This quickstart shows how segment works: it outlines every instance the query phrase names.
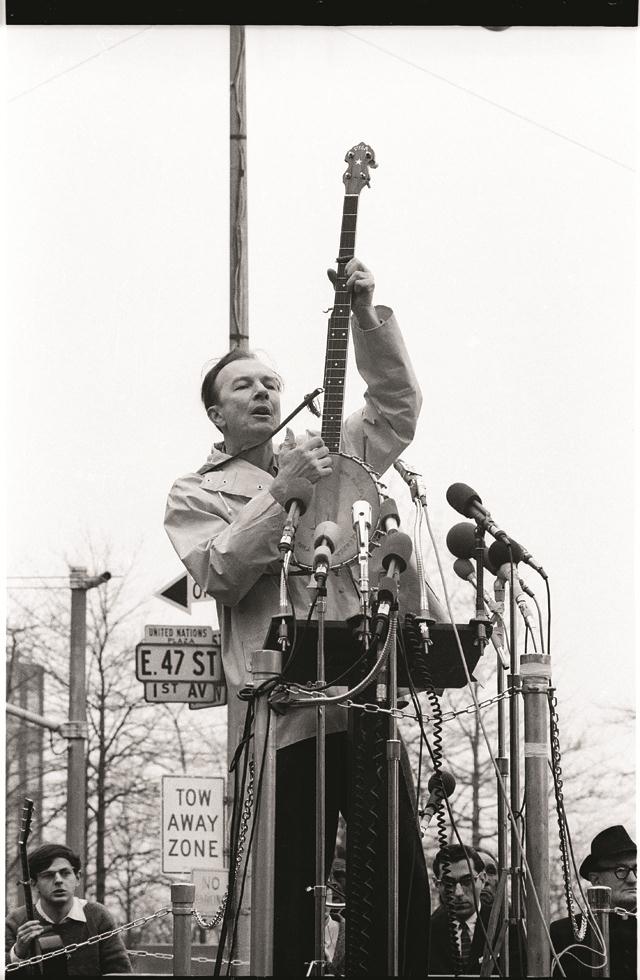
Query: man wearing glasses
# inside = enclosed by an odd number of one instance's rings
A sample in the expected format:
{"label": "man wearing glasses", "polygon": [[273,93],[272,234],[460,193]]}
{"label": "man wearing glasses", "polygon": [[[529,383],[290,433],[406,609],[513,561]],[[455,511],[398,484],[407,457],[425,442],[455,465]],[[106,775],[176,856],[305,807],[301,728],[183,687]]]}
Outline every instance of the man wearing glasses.
{"label": "man wearing glasses", "polygon": [[[103,905],[77,898],[75,894],[80,878],[81,861],[78,855],[64,845],[46,844],[33,851],[28,858],[32,886],[37,889],[38,897],[34,910],[37,918],[28,921],[24,905],[10,913],[5,920],[5,945],[7,962],[16,963],[36,955],[33,941],[46,934],[57,933],[63,945],[82,944],[91,937],[107,932],[115,928],[114,920]],[[69,976],[97,976],[116,973],[131,973],[132,969],[121,935],[116,935],[92,945],[82,946],[67,956],[62,954],[43,964],[45,975],[58,977]],[[17,975],[37,973],[37,969],[26,967],[17,971]]]}
{"label": "man wearing glasses", "polygon": [[[449,845],[439,850],[435,857],[433,867],[441,904],[431,916],[429,967],[429,975],[461,973],[478,975],[484,946],[484,933],[478,922],[479,916],[488,924],[488,912],[483,912],[480,897],[485,881],[484,864],[479,854],[474,848],[462,845]],[[447,904],[451,913],[455,935],[455,949],[448,921]]]}
{"label": "man wearing glasses", "polygon": [[[637,901],[637,852],[636,845],[622,825],[615,825],[600,832],[592,841],[590,854],[585,858],[580,868],[580,875],[594,884],[611,888],[610,946],[609,975],[616,980],[631,980],[636,977]],[[583,946],[577,948],[569,917],[555,921],[551,926],[551,937],[557,953],[568,950],[561,958],[562,967],[567,977],[588,977],[592,976],[590,963],[591,953]],[[594,966],[603,966],[602,956],[595,956]],[[556,965],[554,975],[560,975]]]}

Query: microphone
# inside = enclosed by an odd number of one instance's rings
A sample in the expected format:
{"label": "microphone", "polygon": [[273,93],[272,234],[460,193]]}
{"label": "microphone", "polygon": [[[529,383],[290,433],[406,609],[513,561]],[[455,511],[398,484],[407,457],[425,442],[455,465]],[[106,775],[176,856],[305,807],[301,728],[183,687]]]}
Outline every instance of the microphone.
{"label": "microphone", "polygon": [[335,550],[336,543],[339,533],[339,527],[332,521],[323,521],[315,529],[314,542],[313,573],[318,581],[325,582],[331,565],[331,556]]}
{"label": "microphone", "polygon": [[[505,544],[496,540],[489,549],[490,561],[496,569],[495,575],[497,579],[511,584],[511,563],[508,549]],[[513,590],[513,595],[528,626],[533,632],[534,621],[533,616],[525,598],[515,566],[520,559],[518,549],[514,549],[512,544],[512,552],[514,561]]]}
{"label": "microphone", "polygon": [[509,543],[509,538],[505,532],[498,528],[493,520],[489,511],[483,506],[480,496],[470,487],[463,483],[455,483],[450,486],[446,493],[446,499],[451,506],[465,517],[474,519],[481,527],[495,538]]}
{"label": "microphone", "polygon": [[476,544],[475,525],[468,522],[460,522],[452,527],[447,534],[446,539],[446,543],[449,550],[453,555],[459,559],[468,559],[475,556]]}
{"label": "microphone", "polygon": [[[477,582],[473,565],[467,558],[457,558],[453,565],[455,573],[462,579],[468,581],[473,587],[477,589]],[[498,607],[487,591],[484,591],[484,599],[485,603],[490,610],[494,614],[498,612]]]}
{"label": "microphone", "polygon": [[292,550],[295,535],[299,518],[305,513],[313,495],[314,489],[310,481],[304,478],[296,478],[290,482],[287,498],[285,502],[285,508],[288,512],[286,521],[278,547],[283,555]]}
{"label": "microphone", "polygon": [[383,530],[387,533],[391,533],[397,531],[400,525],[400,519],[396,502],[392,498],[388,497],[383,502],[380,509],[379,522]]}
{"label": "microphone", "polygon": [[433,773],[429,779],[427,787],[430,792],[426,807],[420,813],[421,818],[426,818],[424,826],[428,826],[437,811],[439,801],[445,797],[449,798],[452,794],[456,786],[456,780],[452,773],[448,770],[441,768]]}
{"label": "microphone", "polygon": [[410,470],[402,460],[399,459],[394,462],[393,466],[407,485],[408,485],[413,499],[418,498],[421,502],[426,503],[426,490],[422,482],[422,478],[420,474]]}

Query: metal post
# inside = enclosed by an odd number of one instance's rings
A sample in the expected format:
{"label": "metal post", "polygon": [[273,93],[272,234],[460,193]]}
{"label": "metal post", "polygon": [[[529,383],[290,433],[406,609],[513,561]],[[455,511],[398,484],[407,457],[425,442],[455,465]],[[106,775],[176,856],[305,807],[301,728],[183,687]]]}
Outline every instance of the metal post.
{"label": "metal post", "polygon": [[[526,856],[531,876],[526,892],[527,952],[528,977],[550,977],[550,953],[545,926],[549,925],[549,840],[548,817],[548,691],[551,674],[550,657],[540,654],[522,655],[520,669],[523,682],[524,716],[525,803],[526,807]],[[534,890],[543,916],[534,899]]]}
{"label": "metal post", "polygon": [[[108,571],[98,576],[88,576],[86,566],[70,566],[71,609],[69,679],[69,720],[64,733],[68,741],[67,798],[67,829],[66,838],[68,847],[80,856],[83,867],[86,863],[86,747],[87,735],[86,690],[86,591],[106,582],[112,577]],[[77,890],[78,897],[83,895],[83,879],[81,878]]]}
{"label": "metal post", "polygon": [[[69,677],[69,717],[67,795],[67,846],[80,856],[84,868],[86,862],[86,751],[87,729],[86,698],[86,589],[84,583],[87,573],[86,567],[75,566],[70,568],[71,608]],[[83,894],[83,879],[81,877],[77,892],[78,896]]]}
{"label": "metal post", "polygon": [[246,126],[245,32],[243,25],[230,25],[230,262],[230,349],[236,348],[247,349],[249,344],[248,329],[248,265]]}
{"label": "metal post", "polygon": [[171,897],[173,920],[173,975],[180,977],[191,976],[191,919],[195,896],[195,885],[191,883],[171,883]]}
{"label": "metal post", "polygon": [[603,956],[599,953],[592,953],[592,964],[591,976],[610,978],[610,922],[611,888],[607,886],[592,886],[587,887],[587,900],[601,935],[597,935],[590,922],[588,926],[586,944],[594,950],[600,950],[603,942],[606,958],[603,964]]}
{"label": "metal post", "polygon": [[[277,741],[276,736],[276,719],[265,697],[258,697],[255,706],[253,747],[256,785],[260,784],[260,793],[255,795],[253,862],[251,882],[251,909],[250,972],[252,976],[273,976],[273,940],[275,872],[276,764]],[[264,681],[280,674],[282,669],[282,650],[260,650],[253,653],[253,679],[256,688]]]}

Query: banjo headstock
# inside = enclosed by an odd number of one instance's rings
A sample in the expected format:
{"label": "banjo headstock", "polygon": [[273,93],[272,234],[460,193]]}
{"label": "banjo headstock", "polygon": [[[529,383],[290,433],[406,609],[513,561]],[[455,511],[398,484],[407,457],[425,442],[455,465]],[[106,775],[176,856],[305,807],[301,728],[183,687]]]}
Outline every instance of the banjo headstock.
{"label": "banjo headstock", "polygon": [[343,176],[343,181],[345,185],[345,194],[358,195],[364,186],[370,186],[370,177],[369,170],[377,167],[374,151],[369,145],[361,142],[348,151],[345,157],[348,167]]}
{"label": "banjo headstock", "polygon": [[22,811],[19,839],[18,843],[21,849],[25,848],[30,834],[32,818],[34,807],[33,800],[24,797],[24,803]]}

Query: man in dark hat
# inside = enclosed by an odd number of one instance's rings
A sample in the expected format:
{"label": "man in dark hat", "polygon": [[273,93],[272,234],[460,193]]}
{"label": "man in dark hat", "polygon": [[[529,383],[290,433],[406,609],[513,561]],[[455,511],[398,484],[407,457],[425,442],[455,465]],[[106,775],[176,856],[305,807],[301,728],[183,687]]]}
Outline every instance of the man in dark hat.
{"label": "man in dark hat", "polygon": [[[580,868],[580,875],[593,885],[608,886],[611,890],[610,939],[610,954],[609,975],[617,980],[633,980],[637,976],[636,965],[636,949],[637,927],[636,915],[637,857],[636,845],[622,825],[615,825],[600,832],[592,841],[590,854],[585,858]],[[575,939],[569,917],[552,922],[550,930],[551,938],[557,954],[571,946],[575,947],[561,957],[561,963],[567,977],[591,977],[591,952],[585,947],[597,948],[597,944],[587,943],[586,937],[582,944]],[[603,962],[602,955],[594,955],[593,966],[601,966]],[[560,975],[556,964],[553,976]]]}

